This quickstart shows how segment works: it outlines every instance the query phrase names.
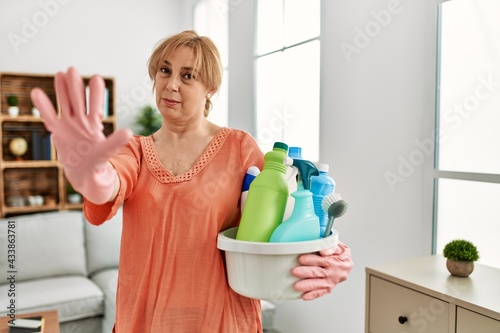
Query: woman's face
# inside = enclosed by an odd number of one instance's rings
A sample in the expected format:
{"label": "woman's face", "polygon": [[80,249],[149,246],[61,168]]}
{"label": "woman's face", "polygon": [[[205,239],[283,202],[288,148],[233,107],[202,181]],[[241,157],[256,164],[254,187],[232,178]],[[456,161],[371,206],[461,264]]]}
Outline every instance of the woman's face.
{"label": "woman's face", "polygon": [[193,71],[194,61],[194,56],[191,49],[187,47],[183,47],[171,54],[168,59],[164,59],[160,64],[155,79],[156,102],[159,110],[163,117],[167,117],[171,120],[175,120],[188,121],[199,117],[203,117],[203,113],[207,94],[209,90],[199,78],[197,73]]}

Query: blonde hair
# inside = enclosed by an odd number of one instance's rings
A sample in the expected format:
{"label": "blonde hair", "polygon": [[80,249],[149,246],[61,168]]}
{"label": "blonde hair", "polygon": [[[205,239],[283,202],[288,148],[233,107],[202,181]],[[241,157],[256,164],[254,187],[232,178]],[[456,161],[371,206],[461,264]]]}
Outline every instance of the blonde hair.
{"label": "blonde hair", "polygon": [[[158,43],[148,61],[148,72],[155,85],[155,78],[161,64],[167,58],[182,47],[188,47],[193,50],[194,60],[194,65],[193,69],[198,73],[198,78],[206,85],[213,95],[219,90],[222,80],[222,68],[219,51],[213,41],[209,38],[204,36],[199,36],[194,30],[187,30],[162,40]],[[207,117],[212,107],[211,100],[207,97],[204,110],[204,116]]]}

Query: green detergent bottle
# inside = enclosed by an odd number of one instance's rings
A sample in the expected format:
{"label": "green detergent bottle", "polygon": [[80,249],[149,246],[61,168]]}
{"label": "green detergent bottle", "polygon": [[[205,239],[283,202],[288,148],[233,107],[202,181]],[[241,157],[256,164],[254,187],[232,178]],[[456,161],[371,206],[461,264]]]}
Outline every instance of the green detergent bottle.
{"label": "green detergent bottle", "polygon": [[285,143],[277,142],[273,145],[273,150],[265,154],[265,161],[263,169],[252,182],[249,189],[236,237],[237,240],[259,242],[268,242],[271,235],[276,227],[282,222],[289,194],[288,183],[286,179],[287,165],[287,161],[291,161],[287,155],[288,151],[288,147]]}

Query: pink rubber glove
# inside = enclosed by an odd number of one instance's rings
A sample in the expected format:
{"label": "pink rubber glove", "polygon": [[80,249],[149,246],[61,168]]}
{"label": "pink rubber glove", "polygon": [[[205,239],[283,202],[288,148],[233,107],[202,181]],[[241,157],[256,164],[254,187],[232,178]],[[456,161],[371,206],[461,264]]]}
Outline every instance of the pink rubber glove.
{"label": "pink rubber glove", "polygon": [[351,251],[347,246],[339,242],[337,247],[320,251],[319,254],[306,254],[302,255],[297,259],[300,265],[292,269],[292,275],[302,279],[294,284],[294,289],[302,293],[302,300],[312,300],[331,292],[337,284],[346,280],[352,268],[353,264],[351,257]]}
{"label": "pink rubber glove", "polygon": [[101,204],[110,200],[115,188],[117,173],[108,161],[113,154],[130,139],[132,133],[128,130],[117,130],[106,138],[102,126],[104,93],[105,84],[102,78],[94,75],[89,82],[89,88],[90,92],[88,114],[86,114],[85,89],[83,80],[75,68],[69,68],[66,73],[58,72],[55,77],[54,84],[61,111],[60,119],[48,96],[39,88],[35,88],[30,92],[33,103],[40,112],[46,128],[51,133],[51,140],[57,152],[58,160],[62,164],[66,177],[73,187],[87,199],[97,204]]}

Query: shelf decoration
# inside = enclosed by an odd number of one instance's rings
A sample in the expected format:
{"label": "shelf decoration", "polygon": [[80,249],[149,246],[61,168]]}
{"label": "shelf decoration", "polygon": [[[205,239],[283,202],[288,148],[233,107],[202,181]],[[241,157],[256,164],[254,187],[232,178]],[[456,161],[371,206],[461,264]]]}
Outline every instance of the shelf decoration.
{"label": "shelf decoration", "polygon": [[467,277],[473,272],[474,268],[474,262],[479,259],[479,253],[475,245],[471,242],[467,240],[461,239],[455,239],[446,244],[443,250],[443,254],[446,259],[447,257],[446,266],[451,275],[459,277]]}
{"label": "shelf decoration", "polygon": [[[54,85],[54,75],[49,74],[23,73],[12,73],[0,72],[0,134],[2,141],[0,148],[0,218],[53,210],[78,210],[82,209],[83,198],[77,194],[68,198],[67,182],[64,177],[64,170],[57,160],[56,152],[51,141],[51,134],[45,127],[39,112],[31,101],[29,93],[34,87],[38,87],[45,92],[59,114],[60,107]],[[103,77],[105,85],[103,107],[103,133],[107,136],[114,132],[116,126],[115,107],[115,85],[113,77]],[[84,86],[88,86],[90,77],[83,77]],[[13,110],[9,111],[10,106],[16,106]]]}
{"label": "shelf decoration", "polygon": [[19,106],[19,101],[17,96],[13,94],[7,96],[8,112],[11,117],[17,117],[19,114],[19,109],[18,104]]}
{"label": "shelf decoration", "polygon": [[32,105],[34,104],[30,102],[31,108],[31,112],[32,116],[37,117],[35,118],[40,118],[41,114],[40,116],[40,112],[36,107],[36,106]]}
{"label": "shelf decoration", "polygon": [[16,156],[16,160],[18,161],[22,161],[23,160],[21,156],[22,156],[26,153],[28,149],[28,145],[27,141],[23,138],[22,137],[19,137],[12,139],[9,144],[9,149],[12,154]]}
{"label": "shelf decoration", "polygon": [[78,204],[82,203],[82,198],[81,194],[76,191],[72,186],[70,183],[68,183],[67,188],[67,199],[69,203],[74,204]]}

